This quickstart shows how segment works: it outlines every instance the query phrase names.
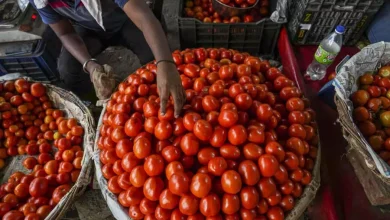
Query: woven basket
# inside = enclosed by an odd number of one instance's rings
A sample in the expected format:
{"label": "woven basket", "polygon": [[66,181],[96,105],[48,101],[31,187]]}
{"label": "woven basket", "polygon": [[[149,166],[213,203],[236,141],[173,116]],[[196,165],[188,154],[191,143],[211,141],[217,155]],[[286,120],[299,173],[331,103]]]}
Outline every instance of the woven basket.
{"label": "woven basket", "polygon": [[[81,147],[83,148],[84,152],[82,163],[82,168],[79,177],[68,193],[66,194],[45,219],[60,219],[65,214],[67,210],[74,202],[75,198],[83,194],[87,186],[91,180],[92,162],[91,157],[93,150],[93,146],[95,135],[95,123],[91,113],[78,97],[73,93],[52,85],[43,83],[46,88],[47,94],[52,102],[53,106],[66,112],[66,116],[76,118],[84,129],[83,145]],[[27,171],[20,165],[22,161],[26,156],[22,155],[13,158],[8,165],[4,174],[4,179],[14,172],[19,171],[23,172]],[[21,78],[21,74],[10,74],[0,78],[0,82],[8,80],[15,80]],[[23,77],[29,81],[34,82],[29,78]]]}
{"label": "woven basket", "polygon": [[[334,97],[339,116],[339,121],[341,125],[344,138],[348,141],[349,147],[355,149],[365,160],[360,162],[367,164],[367,166],[375,175],[377,177],[390,186],[390,179],[384,177],[378,170],[372,157],[367,149],[368,144],[361,138],[363,136],[358,129],[354,126],[354,122],[350,118],[348,115],[350,114],[347,107],[344,102],[343,103],[337,95]],[[360,134],[361,136],[357,135]]]}
{"label": "woven basket", "polygon": [[[95,166],[95,171],[98,183],[101,190],[104,198],[114,217],[119,220],[131,220],[128,214],[128,209],[123,207],[118,201],[117,196],[108,190],[107,185],[107,180],[103,177],[101,169],[102,168],[102,164],[99,157],[100,153],[100,149],[98,147],[98,142],[100,135],[100,129],[103,124],[103,116],[106,111],[106,107],[107,101],[100,103],[103,107],[98,123],[97,128],[97,132],[95,138],[93,158]],[[286,220],[298,220],[302,215],[315,197],[318,190],[320,186],[320,175],[321,153],[321,147],[319,143],[317,156],[314,167],[312,171],[312,180],[310,184],[305,187],[301,196],[298,200],[295,201],[295,206],[285,217]],[[127,77],[126,79],[122,81],[127,81]]]}
{"label": "woven basket", "polygon": [[382,66],[388,64],[390,61],[390,43],[380,42],[368,46],[363,49],[344,64],[338,73],[334,83],[336,90],[336,94],[334,98],[338,113],[339,113],[339,121],[341,125],[344,138],[348,141],[350,149],[357,151],[361,156],[361,163],[365,164],[372,172],[377,177],[386,184],[390,186],[390,178],[386,178],[377,168],[376,163],[384,164],[383,160],[373,153],[375,151],[369,152],[368,148],[372,149],[354,122],[352,116],[353,106],[351,101],[349,98],[357,89],[357,81],[360,76],[367,72],[373,72],[377,70]]}

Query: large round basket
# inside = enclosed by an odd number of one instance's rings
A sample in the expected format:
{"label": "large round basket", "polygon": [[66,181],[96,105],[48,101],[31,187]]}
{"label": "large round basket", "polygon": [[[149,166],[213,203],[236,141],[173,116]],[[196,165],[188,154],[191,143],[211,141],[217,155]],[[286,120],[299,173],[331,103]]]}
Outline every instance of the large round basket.
{"label": "large round basket", "polygon": [[[71,189],[54,208],[46,218],[47,219],[60,219],[65,214],[67,210],[74,202],[77,197],[84,193],[86,187],[91,181],[92,162],[91,157],[93,150],[93,146],[95,135],[95,123],[91,113],[89,110],[77,96],[73,93],[52,85],[43,83],[46,88],[47,94],[52,102],[54,107],[60,109],[66,113],[65,116],[68,117],[76,118],[77,120],[84,129],[83,143],[82,146],[84,153],[82,163],[82,168],[79,177]],[[1,178],[0,181],[5,181],[13,172],[20,171],[26,173],[29,171],[22,166],[22,162],[27,156],[25,155],[19,155],[7,161],[7,165],[0,174]],[[0,77],[0,81],[15,80],[22,77],[20,74],[11,74]],[[31,78],[23,77],[29,81],[32,82]]]}
{"label": "large round basket", "polygon": [[[101,169],[103,165],[99,158],[100,150],[98,146],[98,142],[100,135],[100,130],[103,123],[103,117],[106,111],[106,106],[107,102],[102,102],[103,108],[98,122],[97,131],[95,138],[94,150],[94,154],[93,161],[94,159],[96,177],[100,188],[104,198],[114,217],[119,220],[131,220],[128,213],[128,209],[122,206],[118,201],[117,195],[109,191],[107,185],[107,181],[104,177]],[[321,147],[319,143],[317,156],[314,167],[312,171],[312,180],[310,184],[306,186],[300,198],[296,201],[295,206],[288,214],[284,219],[291,220],[296,220],[300,218],[310,204],[314,198],[320,186],[320,174],[321,152]],[[123,80],[126,81],[127,79]]]}

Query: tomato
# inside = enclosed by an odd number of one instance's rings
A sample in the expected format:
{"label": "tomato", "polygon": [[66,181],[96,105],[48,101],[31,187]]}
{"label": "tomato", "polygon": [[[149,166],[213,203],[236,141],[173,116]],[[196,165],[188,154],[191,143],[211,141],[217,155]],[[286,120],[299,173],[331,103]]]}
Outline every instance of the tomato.
{"label": "tomato", "polygon": [[282,147],[278,142],[272,141],[268,143],[267,144],[265,148],[266,153],[274,156],[279,160],[277,161],[282,162],[284,160],[285,156],[285,152]]}
{"label": "tomato", "polygon": [[216,215],[220,212],[221,206],[219,197],[216,194],[212,193],[201,199],[199,205],[199,209],[202,214],[207,217],[211,217]]}
{"label": "tomato", "polygon": [[235,160],[239,158],[240,156],[240,151],[238,147],[233,145],[228,144],[224,144],[220,149],[220,153],[222,157],[223,156],[226,159],[231,159]]}
{"label": "tomato", "polygon": [[206,196],[210,191],[212,187],[212,181],[209,175],[208,174],[198,173],[192,177],[192,179],[190,187],[191,193],[195,196],[199,198],[202,198]]}
{"label": "tomato", "polygon": [[132,151],[133,147],[133,143],[128,139],[122,139],[116,143],[115,151],[117,156],[122,159],[124,156],[126,154],[131,151]]}
{"label": "tomato", "polygon": [[39,164],[38,163],[37,159],[33,157],[30,157],[26,158],[23,162],[23,166],[28,169],[33,169],[35,165]]}
{"label": "tomato", "polygon": [[12,210],[8,212],[3,216],[3,218],[1,219],[6,220],[22,220],[24,219],[24,215],[23,212],[15,210]]}
{"label": "tomato", "polygon": [[24,198],[28,196],[29,196],[29,185],[25,183],[20,183],[14,188],[13,193],[19,198]]}
{"label": "tomato", "polygon": [[[358,127],[359,129],[364,136],[370,136],[374,134],[376,130],[376,128],[375,124],[370,121],[365,121],[360,123],[359,122]],[[390,120],[390,113],[384,112],[383,114],[382,112],[380,119],[381,117],[381,122],[386,124],[389,118],[389,122]],[[390,126],[390,123],[389,124]]]}
{"label": "tomato", "polygon": [[166,140],[172,135],[173,131],[172,125],[167,121],[161,121],[159,122],[158,122],[154,129],[154,135],[157,139],[162,140]]}
{"label": "tomato", "polygon": [[126,135],[132,137],[134,137],[138,135],[142,129],[143,125],[143,124],[142,120],[136,117],[131,117],[133,118],[128,119],[126,123],[125,124],[124,130]]}
{"label": "tomato", "polygon": [[145,198],[141,200],[139,207],[140,211],[145,215],[149,214],[153,214],[157,206],[157,202],[148,200],[149,199]]}
{"label": "tomato", "polygon": [[245,111],[249,109],[250,108],[252,104],[252,100],[251,96],[247,93],[240,93],[242,94],[238,94],[235,98],[235,102],[239,110]]}
{"label": "tomato", "polygon": [[53,193],[53,197],[52,197],[55,204],[58,204],[63,197],[70,191],[71,187],[70,185],[66,184],[65,185],[61,185],[56,188],[55,189]]}
{"label": "tomato", "polygon": [[133,205],[129,207],[129,213],[128,213],[131,218],[134,219],[138,220],[139,219],[144,219],[144,215],[140,210],[139,206],[137,205]]}
{"label": "tomato", "polygon": [[251,143],[247,143],[243,148],[243,153],[245,158],[249,160],[257,161],[259,158],[263,153],[263,149],[259,146],[255,144]]}
{"label": "tomato", "polygon": [[133,152],[128,152],[123,156],[121,164],[123,169],[127,172],[131,172],[133,168],[137,166],[140,162],[140,161],[135,155]]}
{"label": "tomato", "polygon": [[364,106],[368,101],[370,97],[369,93],[367,91],[363,90],[359,90],[352,94],[352,95],[351,99],[354,105],[357,106]]}
{"label": "tomato", "polygon": [[241,205],[246,209],[254,209],[257,205],[259,201],[260,198],[258,193],[255,187],[247,186],[248,187],[244,187],[240,192],[240,197]]}
{"label": "tomato", "polygon": [[189,215],[195,215],[198,210],[199,206],[199,202],[198,198],[197,198],[192,195],[185,195],[181,197],[179,203],[179,209],[182,214]]}
{"label": "tomato", "polygon": [[208,93],[212,96],[218,98],[222,97],[224,94],[224,86],[218,83],[213,83],[209,88]]}
{"label": "tomato", "polygon": [[151,150],[151,145],[150,141],[146,138],[144,137],[140,137],[142,138],[139,138],[134,142],[133,149],[134,154],[137,158],[142,159],[143,159],[150,155],[152,148]]}
{"label": "tomato", "polygon": [[270,207],[270,208],[267,213],[267,215],[268,219],[273,220],[277,220],[284,219],[284,214],[282,209],[278,206],[273,206],[275,207]]}
{"label": "tomato", "polygon": [[119,186],[118,181],[118,176],[114,176],[110,178],[107,185],[109,190],[113,193],[117,194],[121,192],[122,190],[123,189]]}
{"label": "tomato", "polygon": [[239,196],[237,195],[228,194],[224,194],[222,198],[222,209],[223,213],[230,215],[236,213],[240,208],[240,203]]}
{"label": "tomato", "polygon": [[259,157],[258,164],[259,165],[262,176],[266,177],[270,177],[274,175],[277,171],[279,166],[279,162],[278,161],[273,155],[269,154],[264,154]]}
{"label": "tomato", "polygon": [[246,185],[251,186],[255,185],[260,179],[260,172],[257,166],[253,161],[249,160],[243,160],[239,165],[238,171],[241,176],[242,180]]}
{"label": "tomato", "polygon": [[29,188],[29,192],[31,196],[36,197],[42,196],[45,195],[48,189],[48,181],[46,178],[42,177],[37,177],[39,178],[36,178],[30,183]]}
{"label": "tomato", "polygon": [[197,113],[192,112],[185,114],[183,118],[183,124],[185,128],[189,131],[192,131],[194,126],[195,122],[201,119],[201,116]]}
{"label": "tomato", "polygon": [[298,168],[299,164],[299,160],[298,158],[294,153],[290,152],[286,152],[286,157],[284,163],[287,169],[290,170],[294,170]]}
{"label": "tomato", "polygon": [[30,93],[35,97],[39,97],[43,96],[46,92],[46,88],[40,83],[32,83],[30,89]]}
{"label": "tomato", "polygon": [[169,185],[168,183],[169,189],[173,194],[181,196],[188,192],[189,188],[189,179],[187,175],[183,173],[174,173],[169,180]]}
{"label": "tomato", "polygon": [[195,135],[191,133],[187,133],[187,134],[183,136],[180,142],[180,146],[184,154],[188,156],[196,155],[198,151],[199,147],[199,142]]}
{"label": "tomato", "polygon": [[231,144],[236,145],[240,145],[244,143],[247,139],[248,135],[247,136],[247,132],[244,126],[240,125],[235,125],[231,127],[228,132],[228,139]]}
{"label": "tomato", "polygon": [[168,146],[163,148],[161,154],[163,157],[165,161],[170,162],[176,161],[180,159],[181,153],[180,149],[176,147],[172,146]]}

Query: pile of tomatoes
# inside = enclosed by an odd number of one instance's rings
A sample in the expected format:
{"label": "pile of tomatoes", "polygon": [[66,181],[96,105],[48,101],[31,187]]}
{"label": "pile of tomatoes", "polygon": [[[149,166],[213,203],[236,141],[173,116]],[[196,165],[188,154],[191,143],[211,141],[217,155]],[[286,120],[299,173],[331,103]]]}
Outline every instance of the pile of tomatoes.
{"label": "pile of tomatoes", "polygon": [[359,77],[359,89],[350,96],[354,106],[353,117],[359,129],[367,140],[373,150],[378,153],[379,156],[390,165],[390,66],[384,66],[379,70],[378,74],[367,73]]}
{"label": "pile of tomatoes", "polygon": [[173,102],[169,101],[165,116],[161,115],[156,80],[156,65],[151,62],[128,77],[127,81],[121,83],[106,107],[98,141],[102,174],[108,181],[108,189],[118,196],[118,200],[121,205],[128,208],[128,214],[133,219],[197,219],[283,219],[286,212],[294,208],[295,201],[301,196],[304,187],[311,182],[313,169],[317,153],[318,138],[316,132],[315,114],[298,88],[276,68],[270,66],[269,62],[234,50],[201,48],[192,50],[176,51],[171,55],[181,75],[182,84],[185,89],[187,99],[180,117],[174,118]]}
{"label": "pile of tomatoes", "polygon": [[[268,6],[269,8],[269,0],[262,0],[252,9],[246,14],[242,16],[222,17],[214,9],[212,5],[212,0],[187,0],[185,3],[184,14],[186,17],[190,17],[195,18],[206,23],[239,23],[241,22],[248,23],[257,21],[269,15]],[[218,0],[222,3],[234,7],[241,8],[245,8],[253,6],[256,2],[256,0]]]}
{"label": "pile of tomatoes", "polygon": [[74,118],[66,119],[63,111],[54,108],[46,93],[46,87],[40,83],[31,83],[22,78],[17,80],[0,83],[0,138],[1,142],[0,149],[0,170],[5,166],[5,161],[8,157],[26,155],[22,165],[31,173],[16,172],[11,175],[5,183],[0,186],[0,217],[4,220],[43,220],[67,193],[80,174],[83,155],[83,151],[80,146],[84,131]]}

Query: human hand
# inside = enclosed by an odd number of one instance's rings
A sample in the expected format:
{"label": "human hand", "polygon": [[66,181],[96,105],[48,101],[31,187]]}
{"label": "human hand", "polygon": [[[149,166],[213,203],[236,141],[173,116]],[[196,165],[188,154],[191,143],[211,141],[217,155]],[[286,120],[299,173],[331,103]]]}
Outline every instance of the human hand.
{"label": "human hand", "polygon": [[162,116],[166,113],[166,107],[171,94],[173,99],[174,105],[174,115],[176,118],[179,117],[181,110],[185,103],[186,99],[184,88],[183,88],[180,76],[176,68],[175,64],[167,62],[159,62],[157,69],[157,87],[159,92],[160,100],[160,108]]}
{"label": "human hand", "polygon": [[99,65],[95,65],[93,70],[91,70],[90,75],[91,80],[94,86],[97,97],[101,100],[104,100],[109,98],[115,88],[115,80],[114,76],[113,69],[111,66],[107,65],[106,64],[102,66],[98,64]]}

